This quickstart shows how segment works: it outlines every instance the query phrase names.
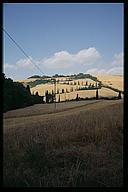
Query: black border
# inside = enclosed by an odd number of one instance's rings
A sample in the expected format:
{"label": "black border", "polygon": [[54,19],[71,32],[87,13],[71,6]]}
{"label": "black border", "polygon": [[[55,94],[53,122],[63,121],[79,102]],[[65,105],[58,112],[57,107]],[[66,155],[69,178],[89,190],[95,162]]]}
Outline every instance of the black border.
{"label": "black border", "polygon": [[[116,190],[124,188],[128,188],[128,154],[127,142],[128,140],[128,134],[127,127],[128,129],[127,120],[126,111],[128,110],[127,106],[128,90],[128,73],[127,75],[128,67],[128,54],[126,50],[128,50],[128,36],[127,38],[128,31],[127,27],[128,23],[128,10],[126,3],[125,4],[123,0],[108,0],[104,1],[96,0],[98,1],[90,0],[81,0],[77,2],[69,0],[60,0],[62,1],[56,0],[55,2],[50,0],[42,0],[44,1],[38,0],[37,1],[31,0],[13,0],[11,1],[7,0],[3,0],[0,7],[1,17],[1,26],[3,26],[3,3],[124,3],[124,129],[123,152],[123,158],[124,156],[123,163],[124,183],[123,187],[118,188],[120,187],[104,188],[97,188],[98,191],[105,189],[106,190],[112,189],[113,190],[117,189]],[[0,172],[1,173],[0,176],[0,183],[3,188],[3,165],[2,167],[3,161],[3,129],[0,129],[0,146],[1,148],[0,149],[2,152],[0,164],[1,171]],[[1,29],[1,39],[2,43],[1,50],[1,64],[2,64],[0,69],[2,74],[3,61],[2,59],[3,51],[2,53],[3,43],[3,33]],[[1,109],[3,109],[3,99],[2,93],[1,93],[0,103]],[[2,91],[3,89],[3,79],[1,74],[0,78],[1,82],[0,81],[1,89]],[[36,189],[36,191],[42,189],[42,188],[34,188],[30,187],[26,189],[29,190],[34,190]],[[3,113],[1,113],[0,116],[2,120],[1,123],[1,127],[3,127]],[[95,187],[89,188],[88,187],[85,189],[90,190],[95,190]],[[9,188],[12,189],[20,189],[20,187],[18,188]],[[76,188],[74,187],[73,187],[69,189],[71,190]],[[25,189],[24,187],[23,190]],[[48,190],[50,189],[49,187]],[[64,189],[66,188],[61,188]]]}
{"label": "black border", "polygon": [[[0,35],[1,43],[1,56],[0,60],[1,58],[0,73],[1,73],[0,78],[0,90],[2,90],[0,96],[0,106],[1,110],[0,111],[1,111],[0,116],[1,121],[0,124],[1,122],[0,137],[0,150],[2,154],[0,154],[0,185],[4,184],[3,183],[3,127],[2,129],[3,125],[3,112],[2,114],[3,106],[3,92],[2,94],[3,90],[3,79],[2,74],[3,68],[3,64],[2,55],[3,57],[2,53],[3,55],[2,49],[3,45],[2,47],[3,43],[3,35],[1,31]],[[0,23],[1,21],[1,27],[3,24],[3,8],[1,3],[0,6],[0,10],[1,18]]]}
{"label": "black border", "polygon": [[123,168],[124,172],[124,187],[128,188],[128,151],[127,146],[128,148],[127,144],[128,140],[128,119],[127,121],[128,117],[125,115],[128,113],[126,113],[128,109],[127,110],[128,102],[128,73],[127,75],[128,69],[128,51],[127,53],[128,47],[128,36],[127,38],[128,30],[128,11],[126,3],[124,5],[124,128],[123,135],[124,133],[123,148],[123,155],[124,159],[123,164],[124,170]]}

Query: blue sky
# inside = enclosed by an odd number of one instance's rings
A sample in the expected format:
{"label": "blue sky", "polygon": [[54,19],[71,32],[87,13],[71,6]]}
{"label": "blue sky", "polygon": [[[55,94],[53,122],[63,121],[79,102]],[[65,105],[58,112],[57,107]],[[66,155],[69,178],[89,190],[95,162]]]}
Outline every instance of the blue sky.
{"label": "blue sky", "polygon": [[[123,3],[110,4],[106,3],[83,3],[59,4],[55,3],[51,4],[28,3],[22,4],[24,3],[5,3],[3,6],[3,27],[15,40],[24,50],[46,75],[52,75],[56,73],[63,74],[79,73],[79,72],[96,74],[94,73],[109,73],[121,75],[123,71],[123,33]],[[19,80],[35,74],[42,75],[24,55],[9,38],[4,32],[3,35],[3,69],[7,77],[10,77],[14,80]]]}

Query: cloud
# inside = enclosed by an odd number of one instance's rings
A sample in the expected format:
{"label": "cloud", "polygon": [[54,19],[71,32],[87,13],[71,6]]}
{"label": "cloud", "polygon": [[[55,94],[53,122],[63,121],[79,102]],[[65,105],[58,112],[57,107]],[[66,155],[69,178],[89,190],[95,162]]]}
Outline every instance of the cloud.
{"label": "cloud", "polygon": [[8,73],[10,71],[15,71],[17,69],[16,65],[12,65],[12,64],[5,63],[3,66],[3,71],[4,73]]}
{"label": "cloud", "polygon": [[107,74],[119,75],[123,75],[124,74],[123,67],[115,67],[111,68],[111,69],[107,71]]}
{"label": "cloud", "polygon": [[85,65],[90,64],[95,64],[101,57],[100,53],[95,49],[97,48],[91,47],[93,48],[84,49],[78,52],[75,57],[77,62],[79,62]]}
{"label": "cloud", "polygon": [[61,51],[54,54],[54,55],[50,57],[43,60],[42,64],[47,68],[52,68],[50,69],[55,68],[55,69],[58,68],[62,68],[60,69],[67,68],[73,65],[73,55],[70,54],[66,51]]}
{"label": "cloud", "polygon": [[3,66],[4,73],[15,78],[16,74],[19,74],[19,76],[23,76],[24,79],[32,74],[36,74],[39,72],[37,68],[38,67],[35,67],[33,63],[34,63],[47,75],[52,75],[56,73],[61,74],[72,74],[81,72],[86,73],[93,74],[91,75],[102,74],[106,74],[123,75],[123,53],[119,53],[114,55],[112,60],[108,63],[105,62],[101,55],[95,47],[91,47],[87,49],[83,49],[74,54],[71,53],[65,50],[61,51],[55,53],[49,57],[41,59],[36,59],[35,61],[32,57],[18,60],[14,65],[7,63]]}
{"label": "cloud", "polygon": [[85,72],[88,74],[96,75],[99,74],[106,74],[106,70],[104,69],[93,68],[88,70]]}
{"label": "cloud", "polygon": [[123,53],[118,53],[120,54],[116,54],[114,55],[114,59],[111,64],[111,65],[115,67],[119,67],[123,66],[124,61],[124,57]]}
{"label": "cloud", "polygon": [[4,66],[5,71],[7,69],[12,69],[17,68],[15,67],[17,66],[13,65],[6,63]]}
{"label": "cloud", "polygon": [[31,62],[34,62],[31,56],[29,60],[29,58],[24,59],[20,59],[20,60],[16,62],[16,66],[20,67],[21,69],[21,67],[26,68],[28,68],[33,69],[34,67],[33,63]]}
{"label": "cloud", "polygon": [[94,75],[106,74],[117,75],[123,75],[123,67],[114,67],[108,70],[106,69],[104,69],[92,68],[86,71],[86,73]]}
{"label": "cloud", "polygon": [[[111,62],[107,64],[108,63],[104,64],[104,67],[106,68],[100,68],[96,67],[88,69],[86,72],[87,73],[89,73],[93,75],[102,74],[106,74],[119,75],[123,75],[124,71],[123,70],[124,57],[123,53],[118,53],[120,54],[116,54],[115,53],[114,58]],[[109,66],[109,68],[106,67]]]}
{"label": "cloud", "polygon": [[110,63],[110,66],[111,68],[107,70],[107,74],[119,75],[123,75],[124,71],[123,72],[124,68],[123,70],[124,60],[124,55],[122,51],[121,53],[115,54],[114,57],[113,61]]}
{"label": "cloud", "polygon": [[52,56],[41,61],[41,64],[45,66],[46,68],[53,69],[60,69],[72,67],[75,65],[79,65],[81,64],[85,65],[94,64],[101,58],[100,53],[96,50],[97,49],[93,47],[91,48],[81,50],[77,53],[76,54],[72,54],[67,51],[61,51],[56,53]]}

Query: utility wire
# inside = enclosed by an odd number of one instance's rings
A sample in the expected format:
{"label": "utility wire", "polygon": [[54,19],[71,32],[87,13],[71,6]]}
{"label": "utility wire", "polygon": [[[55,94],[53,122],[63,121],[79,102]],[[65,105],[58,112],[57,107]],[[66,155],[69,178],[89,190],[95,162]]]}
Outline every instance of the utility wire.
{"label": "utility wire", "polygon": [[44,73],[33,61],[27,54],[23,49],[11,36],[3,27],[3,30],[6,34],[15,44],[21,51],[31,62],[43,75]]}

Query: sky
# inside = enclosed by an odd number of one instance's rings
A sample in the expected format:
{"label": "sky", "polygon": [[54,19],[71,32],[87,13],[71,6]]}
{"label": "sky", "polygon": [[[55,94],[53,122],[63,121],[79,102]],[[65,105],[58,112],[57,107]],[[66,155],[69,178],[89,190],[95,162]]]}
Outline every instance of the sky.
{"label": "sky", "polygon": [[[104,74],[123,75],[124,35],[124,3],[3,3],[3,27],[22,48],[31,59],[27,58],[8,36],[4,31],[3,34],[3,71],[8,78],[12,78],[14,80],[21,80],[33,75],[47,75],[62,74],[67,75],[79,73],[89,73],[93,75],[98,74]],[[38,68],[34,66],[38,66]]]}

